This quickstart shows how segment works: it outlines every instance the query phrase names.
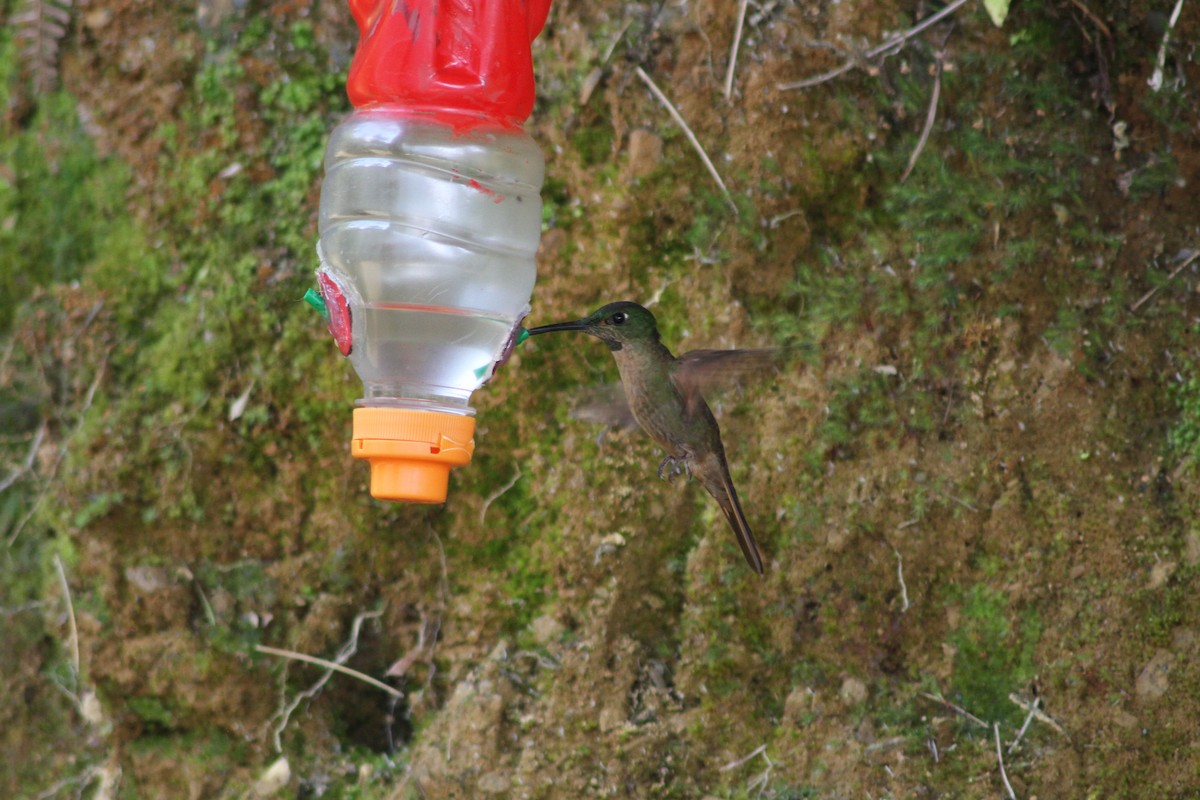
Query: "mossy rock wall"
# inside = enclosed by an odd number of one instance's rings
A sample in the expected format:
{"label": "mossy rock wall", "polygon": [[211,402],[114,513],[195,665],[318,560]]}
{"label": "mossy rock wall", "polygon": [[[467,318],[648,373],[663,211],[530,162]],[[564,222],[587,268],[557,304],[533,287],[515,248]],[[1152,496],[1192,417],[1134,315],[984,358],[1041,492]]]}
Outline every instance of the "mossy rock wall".
{"label": "mossy rock wall", "polygon": [[[0,796],[128,798],[342,797],[997,797],[1011,786],[1018,797],[1190,797],[1200,791],[1200,611],[1192,586],[1200,570],[1196,460],[1200,435],[1195,187],[1200,180],[1195,14],[1171,19],[1147,4],[1021,3],[999,29],[973,4],[881,60],[857,56],[927,13],[911,5],[748,3],[729,97],[724,93],[738,3],[634,4],[557,1],[535,51],[539,99],[528,128],[547,154],[544,227],[532,321],[572,319],[612,299],[651,302],[670,348],[785,347],[786,365],[714,397],[734,478],[769,565],[762,579],[748,570],[715,503],[693,482],[655,478],[660,452],[638,432],[602,429],[570,413],[617,376],[602,344],[566,335],[533,339],[479,393],[475,461],[454,474],[444,507],[376,503],[346,445],[358,382],[302,296],[312,282],[324,138],[348,109],[342,87],[357,34],[343,3],[310,1],[186,6],[103,0],[77,6],[6,0],[0,46],[0,513]],[[260,645],[339,661],[394,688],[392,695],[353,677],[257,650]],[[723,192],[637,70],[669,96],[722,177]],[[808,89],[781,88],[849,61],[855,68]],[[64,11],[63,32],[32,29],[31,12]],[[1166,33],[1161,90],[1148,86]]]}

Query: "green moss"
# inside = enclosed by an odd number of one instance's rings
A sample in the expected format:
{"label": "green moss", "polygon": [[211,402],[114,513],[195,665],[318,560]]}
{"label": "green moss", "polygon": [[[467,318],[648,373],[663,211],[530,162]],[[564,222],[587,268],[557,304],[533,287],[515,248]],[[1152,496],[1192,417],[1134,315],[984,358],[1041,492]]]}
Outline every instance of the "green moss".
{"label": "green moss", "polygon": [[579,153],[583,164],[589,167],[610,164],[612,160],[614,135],[611,124],[606,120],[600,120],[589,126],[578,128],[571,136],[572,145]]}
{"label": "green moss", "polygon": [[1200,378],[1190,377],[1182,381],[1173,381],[1168,384],[1167,393],[1177,410],[1178,417],[1167,433],[1167,446],[1173,457],[1195,459],[1200,455]]}
{"label": "green moss", "polygon": [[983,720],[1020,724],[1020,709],[1007,698],[1010,693],[1022,691],[1034,673],[1033,650],[1041,636],[1041,623],[1037,615],[1031,611],[1017,617],[1015,622],[1007,598],[1000,592],[984,584],[976,584],[962,594],[960,624],[948,635],[948,640],[955,648],[953,684],[963,707]]}
{"label": "green moss", "polygon": [[122,782],[122,796],[135,800],[188,792],[197,776],[191,773],[196,770],[210,777],[202,783],[212,786],[231,781],[228,776],[232,765],[246,762],[247,748],[244,741],[230,737],[219,729],[176,731],[163,734],[147,734],[131,740],[127,747],[133,763],[155,763],[176,765],[176,769],[154,776],[155,782],[150,786],[140,786],[135,775],[124,775]]}
{"label": "green moss", "polygon": [[138,717],[142,725],[152,731],[165,731],[174,729],[176,725],[176,716],[169,703],[161,698],[150,696],[126,698],[125,704],[129,711]]}
{"label": "green moss", "polygon": [[[128,235],[125,195],[128,182],[127,168],[114,160],[101,158],[79,120],[75,101],[63,92],[43,96],[29,125],[17,128],[8,115],[0,125],[0,221],[0,261],[6,265],[0,272],[0,334],[7,332],[18,309],[30,298],[36,287],[68,282],[82,275],[86,266]],[[12,56],[7,44],[0,47],[0,61],[8,62]]]}
{"label": "green moss", "polygon": [[919,424],[929,415],[910,413],[907,419],[901,418],[900,409],[905,408],[912,410],[929,402],[922,393],[899,386],[895,377],[870,370],[859,373],[836,383],[820,431],[827,451],[839,458],[847,458],[858,452],[864,452],[891,440],[899,429],[906,425]]}
{"label": "green moss", "polygon": [[[549,512],[537,509],[529,480],[520,480],[495,500],[488,510],[488,527],[478,542],[455,541],[447,543],[448,558],[473,563],[493,564],[502,583],[500,592],[507,609],[502,622],[504,636],[526,636],[528,626],[549,598],[548,594],[551,587],[550,573],[542,556],[543,548],[552,548],[558,537]],[[530,534],[534,529],[540,532],[537,537]]]}

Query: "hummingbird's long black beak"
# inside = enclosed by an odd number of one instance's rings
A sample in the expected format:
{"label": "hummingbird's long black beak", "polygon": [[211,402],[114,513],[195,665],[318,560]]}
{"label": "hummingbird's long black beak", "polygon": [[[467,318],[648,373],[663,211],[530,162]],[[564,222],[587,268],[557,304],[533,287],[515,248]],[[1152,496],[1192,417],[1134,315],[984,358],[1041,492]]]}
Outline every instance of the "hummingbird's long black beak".
{"label": "hummingbird's long black beak", "polygon": [[529,329],[528,332],[530,336],[546,333],[564,331],[587,331],[588,327],[583,320],[552,324]]}

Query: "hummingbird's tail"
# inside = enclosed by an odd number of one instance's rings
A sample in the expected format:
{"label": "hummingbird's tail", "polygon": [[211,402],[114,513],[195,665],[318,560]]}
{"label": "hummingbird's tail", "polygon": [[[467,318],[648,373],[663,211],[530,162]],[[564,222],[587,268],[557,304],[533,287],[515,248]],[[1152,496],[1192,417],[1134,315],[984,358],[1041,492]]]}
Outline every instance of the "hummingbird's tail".
{"label": "hummingbird's tail", "polygon": [[745,517],[735,488],[726,466],[714,454],[712,458],[713,464],[703,464],[701,471],[701,479],[705,487],[716,500],[734,532],[740,547],[750,567],[759,575],[764,574],[764,564],[755,538]]}

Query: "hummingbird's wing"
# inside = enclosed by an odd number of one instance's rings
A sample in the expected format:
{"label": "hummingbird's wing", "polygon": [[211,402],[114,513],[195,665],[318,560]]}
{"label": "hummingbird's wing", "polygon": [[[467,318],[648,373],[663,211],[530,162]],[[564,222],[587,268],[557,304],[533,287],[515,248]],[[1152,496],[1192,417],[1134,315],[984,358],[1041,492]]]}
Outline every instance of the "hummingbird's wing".
{"label": "hummingbird's wing", "polygon": [[[764,348],[736,350],[696,350],[685,353],[676,359],[673,369],[673,377],[682,394],[687,398],[704,397],[715,391],[736,387],[778,372],[794,348]],[[573,418],[626,430],[633,430],[639,427],[628,404],[624,390],[619,382],[588,389],[571,413]]]}
{"label": "hummingbird's wing", "polygon": [[584,393],[583,398],[571,411],[571,416],[584,421],[593,422],[619,429],[630,430],[640,428],[627,401],[623,387],[619,382],[591,388]]}
{"label": "hummingbird's wing", "polygon": [[676,359],[675,376],[677,381],[699,389],[702,393],[717,388],[727,388],[779,372],[789,350],[778,348],[722,350],[710,349],[695,350],[684,353]]}
{"label": "hummingbird's wing", "polygon": [[778,373],[789,351],[779,348],[712,350],[695,350],[687,352],[677,358],[673,374],[674,381],[691,407],[697,398],[704,398],[716,390],[731,388]]}

